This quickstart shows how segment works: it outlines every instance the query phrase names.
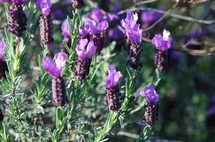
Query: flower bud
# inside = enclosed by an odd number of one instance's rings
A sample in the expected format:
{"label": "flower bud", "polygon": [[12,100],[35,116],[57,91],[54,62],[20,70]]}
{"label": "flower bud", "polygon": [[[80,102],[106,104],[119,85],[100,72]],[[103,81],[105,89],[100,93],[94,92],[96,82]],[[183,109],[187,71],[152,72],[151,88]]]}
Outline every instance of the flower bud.
{"label": "flower bud", "polygon": [[84,5],[84,1],[82,0],[72,0],[72,6],[76,9],[81,9]]}

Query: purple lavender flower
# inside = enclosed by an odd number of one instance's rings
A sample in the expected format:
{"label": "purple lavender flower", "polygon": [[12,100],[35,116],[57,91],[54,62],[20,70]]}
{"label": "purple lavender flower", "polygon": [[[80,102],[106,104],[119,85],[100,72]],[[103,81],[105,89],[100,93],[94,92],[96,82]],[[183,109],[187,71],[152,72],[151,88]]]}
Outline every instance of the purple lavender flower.
{"label": "purple lavender flower", "polygon": [[143,118],[143,122],[149,125],[150,126],[152,126],[154,123],[158,118],[158,112],[159,106],[155,103],[159,100],[159,96],[154,89],[154,85],[152,83],[151,85],[145,88],[145,90],[140,92],[140,95],[147,99],[147,104],[143,107],[145,108],[145,112]]}
{"label": "purple lavender flower", "polygon": [[107,67],[109,74],[109,75],[105,77],[106,79],[106,91],[107,89],[106,98],[106,104],[108,105],[109,109],[110,110],[115,111],[119,109],[121,105],[120,102],[120,95],[121,95],[119,90],[118,83],[120,79],[121,75],[122,74],[118,71],[115,70],[117,69],[113,66],[107,66]]}
{"label": "purple lavender flower", "polygon": [[90,41],[89,44],[87,39],[80,39],[79,43],[76,47],[76,51],[78,56],[82,59],[88,59],[92,58],[95,53],[96,53],[96,49],[97,47],[95,46],[93,41]]}
{"label": "purple lavender flower", "polygon": [[60,52],[60,53],[55,54],[54,58],[55,62],[50,58],[48,57],[44,57],[43,60],[43,69],[45,70],[51,75],[55,77],[59,77],[61,76],[61,72],[63,68],[66,64],[66,58],[64,54]]}
{"label": "purple lavender flower", "polygon": [[140,95],[147,99],[147,102],[150,103],[154,103],[158,102],[159,98],[159,96],[156,92],[154,88],[154,86],[152,83],[151,85],[145,88],[145,90],[140,92]]}
{"label": "purple lavender flower", "polygon": [[134,69],[136,69],[141,66],[141,50],[142,52],[141,45],[142,33],[142,29],[139,29],[140,24],[136,24],[138,19],[137,13],[134,14],[133,12],[127,12],[127,17],[125,19],[121,20],[121,26],[125,28],[126,42],[125,49],[128,55],[129,56],[127,61],[130,66]]}
{"label": "purple lavender flower", "polygon": [[52,87],[53,103],[57,104],[59,106],[64,106],[66,101],[66,89],[65,82],[62,76],[61,75],[62,70],[64,67],[66,63],[66,58],[64,54],[60,52],[60,53],[55,54],[54,58],[55,62],[50,58],[48,57],[44,57],[43,60],[43,69],[47,71],[48,73],[54,77],[52,80]]}
{"label": "purple lavender flower", "polygon": [[154,62],[157,67],[157,69],[161,72],[165,71],[167,69],[169,62],[169,50],[168,50],[171,46],[171,41],[169,37],[170,33],[170,32],[164,29],[163,34],[163,36],[162,36],[159,34],[155,35],[155,36],[152,40],[152,44],[155,45],[155,46],[157,50],[156,50]]}
{"label": "purple lavender flower", "polygon": [[104,46],[104,37],[102,36],[101,35],[102,32],[108,28],[108,24],[106,20],[102,22],[98,24],[97,25],[95,21],[85,21],[85,25],[84,29],[80,29],[79,31],[80,31],[81,38],[87,38],[88,34],[90,35],[90,39],[93,40],[94,43],[97,48],[97,52],[98,54],[100,53]]}
{"label": "purple lavender flower", "polygon": [[159,35],[161,34],[156,34],[154,38],[152,40],[152,44],[155,45],[156,49],[158,49],[164,51],[170,48],[171,46],[171,41],[169,37],[170,33],[169,31],[164,29],[163,32],[163,36]]}
{"label": "purple lavender flower", "polygon": [[85,26],[88,31],[89,29],[89,34],[92,35],[99,35],[100,33],[108,28],[108,23],[105,19],[105,21],[103,21],[97,25],[95,21],[85,21]]}
{"label": "purple lavender flower", "polygon": [[90,69],[91,59],[96,52],[97,47],[95,46],[93,41],[88,42],[88,40],[86,37],[85,39],[80,39],[79,42],[80,43],[76,46],[76,50],[78,57],[75,62],[76,66],[74,73],[77,76],[78,80],[82,80],[88,77],[88,76]]}
{"label": "purple lavender flower", "polygon": [[109,75],[105,77],[106,79],[106,86],[109,88],[115,88],[113,87],[117,86],[118,83],[120,79],[121,75],[122,74],[118,71],[115,70],[117,69],[113,66],[107,66],[108,71]]}

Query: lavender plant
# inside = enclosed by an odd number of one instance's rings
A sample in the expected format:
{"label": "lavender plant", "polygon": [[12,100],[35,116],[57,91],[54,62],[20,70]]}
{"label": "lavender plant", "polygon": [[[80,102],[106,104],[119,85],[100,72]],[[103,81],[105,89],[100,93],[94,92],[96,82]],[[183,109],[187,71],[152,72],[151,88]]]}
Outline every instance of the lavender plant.
{"label": "lavender plant", "polygon": [[[172,70],[166,70],[169,64],[170,47],[178,53],[178,49],[172,45],[169,37],[170,33],[174,33],[174,28],[168,27],[169,31],[165,30],[161,25],[163,32],[163,36],[158,34],[151,36],[146,36],[146,29],[154,23],[147,22],[147,18],[141,19],[138,11],[132,10],[141,6],[142,3],[149,3],[153,1],[142,1],[127,9],[115,12],[111,11],[105,11],[98,6],[97,8],[94,1],[73,0],[68,2],[60,1],[54,3],[49,0],[37,0],[33,1],[23,0],[0,0],[4,5],[5,10],[4,17],[8,20],[4,29],[4,38],[1,38],[0,47],[0,133],[0,141],[6,142],[13,141],[27,141],[44,142],[50,141],[57,142],[76,141],[80,142],[123,141],[136,141],[140,142],[149,139],[163,139],[156,132],[153,136],[153,132],[161,131],[165,131],[164,119],[168,119],[169,113],[164,111],[165,107],[169,109],[173,99],[176,103],[183,102],[182,98],[174,99],[179,96],[170,96],[171,92],[178,92],[177,87],[171,89],[174,79]],[[69,7],[69,12],[66,19],[62,20],[53,19],[56,8],[61,7]],[[213,103],[208,110],[208,125],[214,113]],[[150,16],[148,20],[155,23],[165,17],[159,15],[152,20]],[[193,104],[198,105],[198,99],[193,97]],[[154,56],[153,45],[157,48]],[[176,7],[179,2],[174,2]],[[117,44],[121,38],[121,44]],[[119,50],[117,46],[117,45],[121,45]],[[153,62],[157,65],[155,69]],[[173,34],[171,38],[176,38]],[[182,69],[184,74],[186,69]],[[119,138],[121,134],[124,138]],[[184,107],[183,103],[179,105]],[[209,84],[210,87],[215,85]],[[177,79],[179,80],[181,73]],[[155,31],[158,33],[162,31]]]}

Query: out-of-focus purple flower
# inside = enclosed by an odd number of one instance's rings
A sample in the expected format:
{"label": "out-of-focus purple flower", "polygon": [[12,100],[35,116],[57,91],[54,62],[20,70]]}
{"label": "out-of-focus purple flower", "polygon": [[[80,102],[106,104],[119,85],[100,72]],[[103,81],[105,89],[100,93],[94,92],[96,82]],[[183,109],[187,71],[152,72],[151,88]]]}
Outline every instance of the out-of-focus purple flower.
{"label": "out-of-focus purple flower", "polygon": [[2,59],[4,54],[4,42],[0,42],[0,59]]}
{"label": "out-of-focus purple flower", "polygon": [[104,19],[103,17],[105,16],[102,14],[102,10],[98,7],[94,7],[93,10],[93,12],[92,13],[88,13],[87,12],[86,17],[91,19],[98,23],[102,22]]}
{"label": "out-of-focus purple flower", "polygon": [[6,3],[11,3],[11,0],[0,0],[1,2]]}
{"label": "out-of-focus purple flower", "polygon": [[147,99],[148,103],[153,104],[154,104],[159,100],[159,96],[156,92],[154,88],[154,84],[151,84],[151,85],[145,88],[143,92],[142,90],[140,93],[140,95]]}
{"label": "out-of-focus purple flower", "polygon": [[142,36],[142,29],[139,29],[140,24],[136,24],[133,28],[134,29],[127,29],[126,32],[127,37],[130,39],[133,44],[137,44],[141,42]]}
{"label": "out-of-focus purple flower", "polygon": [[89,59],[93,57],[93,56],[96,52],[97,47],[95,46],[93,41],[90,41],[88,44],[88,39],[81,39],[80,38],[79,43],[76,47],[76,51],[78,56],[82,59]]}
{"label": "out-of-focus purple flower", "polygon": [[119,38],[123,37],[124,34],[123,33],[117,26],[116,28],[112,29],[109,30],[108,35],[109,38],[116,40],[121,39]]}
{"label": "out-of-focus purple flower", "polygon": [[62,33],[63,36],[69,38],[70,38],[69,28],[68,27],[68,23],[67,18],[63,23],[61,27]]}
{"label": "out-of-focus purple flower", "polygon": [[159,35],[161,34],[156,34],[154,38],[152,40],[152,44],[155,45],[156,49],[158,49],[164,51],[170,48],[171,46],[171,41],[169,37],[170,33],[169,31],[164,29],[163,34],[163,36]]}
{"label": "out-of-focus purple flower", "polygon": [[[152,11],[147,11],[143,10],[145,11],[141,11],[141,19],[143,24],[143,28],[145,28],[149,26],[158,20],[162,15],[162,14]],[[163,10],[163,8],[160,9]]]}
{"label": "out-of-focus purple flower", "polygon": [[136,25],[138,18],[138,16],[136,12],[135,14],[131,11],[129,12],[127,12],[127,16],[126,19],[121,20],[121,25],[126,29],[130,29],[134,28],[135,24]]}
{"label": "out-of-focus purple flower", "polygon": [[215,106],[210,107],[207,111],[207,114],[210,115],[215,115]]}
{"label": "out-of-focus purple flower", "polygon": [[105,19],[105,21],[103,21],[97,25],[95,21],[85,21],[85,28],[88,32],[89,30],[89,34],[94,35],[99,35],[100,33],[108,28],[108,23]]}
{"label": "out-of-focus purple flower", "polygon": [[51,0],[35,0],[35,3],[38,8],[42,13],[44,16],[47,16],[51,14],[51,9],[50,11],[51,5]]}
{"label": "out-of-focus purple flower", "polygon": [[115,88],[113,87],[117,86],[118,83],[120,79],[121,75],[120,71],[116,71],[116,68],[113,66],[107,66],[106,68],[108,69],[109,75],[105,77],[106,79],[106,86],[109,88]]}
{"label": "out-of-focus purple flower", "polygon": [[66,58],[64,54],[60,52],[60,53],[55,54],[54,58],[55,62],[50,58],[48,57],[44,57],[43,60],[43,69],[47,71],[50,75],[57,77],[60,77],[61,76],[61,72],[66,63]]}
{"label": "out-of-focus purple flower", "polygon": [[27,2],[29,0],[0,0],[1,2],[6,3],[12,3],[16,5],[21,5]]}
{"label": "out-of-focus purple flower", "polygon": [[115,14],[111,13],[108,13],[107,16],[107,21],[109,22],[114,21],[120,18],[119,17],[119,16]]}
{"label": "out-of-focus purple flower", "polygon": [[10,101],[7,97],[5,100],[5,104],[9,106],[10,106],[10,102],[9,104]]}

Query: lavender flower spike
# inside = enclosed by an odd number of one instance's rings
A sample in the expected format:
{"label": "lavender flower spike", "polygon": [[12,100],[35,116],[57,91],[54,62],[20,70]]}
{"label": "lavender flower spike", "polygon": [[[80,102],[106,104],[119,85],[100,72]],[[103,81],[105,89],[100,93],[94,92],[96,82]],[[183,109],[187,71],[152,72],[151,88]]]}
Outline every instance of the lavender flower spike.
{"label": "lavender flower spike", "polygon": [[163,34],[163,36],[159,35],[161,34],[156,34],[154,38],[152,40],[152,44],[155,45],[156,49],[164,51],[170,48],[171,46],[171,41],[169,37],[170,33],[169,31],[164,29]]}
{"label": "lavender flower spike", "polygon": [[6,80],[6,76],[5,72],[8,72],[8,67],[4,59],[3,60],[4,50],[4,42],[0,42],[0,80],[3,78],[5,78]]}
{"label": "lavender flower spike", "polygon": [[154,86],[152,83],[151,85],[145,88],[145,90],[140,92],[140,95],[147,99],[148,103],[153,104],[154,104],[159,100],[159,96],[156,92],[154,88]]}
{"label": "lavender flower spike", "polygon": [[98,47],[95,46],[93,41],[90,41],[88,44],[88,39],[80,39],[79,44],[76,48],[77,55],[82,59],[91,59],[96,52],[96,48]]}
{"label": "lavender flower spike", "polygon": [[55,77],[59,77],[61,76],[61,72],[66,63],[66,58],[64,54],[60,52],[60,53],[55,54],[54,58],[55,62],[50,58],[48,57],[44,57],[43,60],[43,69],[45,70],[51,75]]}
{"label": "lavender flower spike", "polygon": [[106,76],[106,91],[107,89],[106,98],[106,104],[108,105],[109,109],[110,110],[114,111],[118,110],[121,106],[120,101],[120,94],[121,96],[120,91],[118,85],[117,85],[120,79],[121,75],[121,73],[119,71],[117,72],[115,67],[113,66],[107,66],[107,67],[109,74],[110,75]]}
{"label": "lavender flower spike", "polygon": [[109,88],[115,88],[113,87],[117,86],[118,83],[120,79],[121,75],[122,74],[118,71],[115,70],[117,69],[113,66],[107,66],[107,70],[108,68],[109,75],[105,77],[106,79],[106,86]]}

